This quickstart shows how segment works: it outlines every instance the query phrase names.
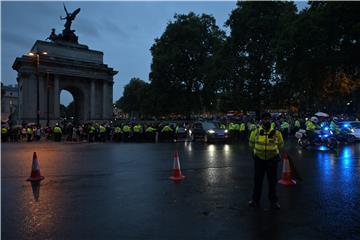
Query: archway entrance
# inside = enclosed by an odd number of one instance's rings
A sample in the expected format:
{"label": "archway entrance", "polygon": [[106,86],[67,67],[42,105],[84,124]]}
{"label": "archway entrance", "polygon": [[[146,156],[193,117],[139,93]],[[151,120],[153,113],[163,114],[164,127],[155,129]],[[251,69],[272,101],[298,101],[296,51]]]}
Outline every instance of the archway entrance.
{"label": "archway entrance", "polygon": [[79,121],[83,120],[85,116],[84,109],[84,95],[81,90],[77,89],[73,87],[68,87],[60,90],[60,110],[59,108],[60,116],[61,120],[65,122],[79,123]]}

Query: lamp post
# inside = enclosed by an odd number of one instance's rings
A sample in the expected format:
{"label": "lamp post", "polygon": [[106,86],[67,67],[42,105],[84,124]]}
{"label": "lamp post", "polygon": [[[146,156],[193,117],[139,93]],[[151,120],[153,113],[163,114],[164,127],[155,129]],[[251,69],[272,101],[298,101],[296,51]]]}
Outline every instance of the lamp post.
{"label": "lamp post", "polygon": [[40,125],[40,114],[39,99],[40,95],[39,90],[39,71],[40,59],[40,55],[47,55],[47,52],[31,52],[27,55],[34,57],[36,57],[36,79],[37,83],[36,85],[37,89],[36,104],[36,110],[37,121],[36,123],[38,128]]}
{"label": "lamp post", "polygon": [[50,87],[49,82],[49,72],[47,72],[47,121],[46,126],[49,127],[49,91]]}

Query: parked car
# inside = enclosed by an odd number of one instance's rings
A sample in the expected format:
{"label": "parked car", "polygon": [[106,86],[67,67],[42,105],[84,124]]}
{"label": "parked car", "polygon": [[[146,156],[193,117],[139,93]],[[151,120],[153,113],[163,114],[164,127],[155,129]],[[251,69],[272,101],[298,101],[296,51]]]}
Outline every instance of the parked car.
{"label": "parked car", "polygon": [[338,123],[338,124],[340,127],[341,128],[347,128],[349,129],[349,133],[355,137],[357,139],[355,140],[360,140],[360,121],[343,121]]}
{"label": "parked car", "polygon": [[208,121],[205,121],[201,122],[196,122],[194,123],[189,131],[190,136],[193,141],[200,140],[204,140],[202,141],[206,142],[227,141],[228,137],[228,130],[220,128],[220,124],[218,122]]}

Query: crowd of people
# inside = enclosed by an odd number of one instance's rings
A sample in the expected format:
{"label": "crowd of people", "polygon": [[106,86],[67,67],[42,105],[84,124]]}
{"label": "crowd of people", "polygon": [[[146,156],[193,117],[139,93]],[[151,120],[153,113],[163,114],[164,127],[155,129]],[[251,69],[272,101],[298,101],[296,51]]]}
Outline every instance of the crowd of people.
{"label": "crowd of people", "polygon": [[[74,124],[70,122],[64,122],[51,127],[38,127],[33,124],[28,124],[18,125],[11,127],[2,124],[2,142],[27,142],[44,140],[57,142],[64,141],[104,142],[141,142],[146,141],[150,142],[159,141],[172,141],[177,138],[180,129],[190,130],[194,122],[199,121],[216,121],[220,127],[228,130],[230,140],[244,140],[248,138],[252,130],[255,130],[259,125],[259,121],[253,116],[244,116],[236,118],[228,118],[224,117],[218,118],[196,119],[191,121],[179,120],[156,122],[158,121],[127,121],[115,123],[111,121],[99,123],[92,122],[81,124]],[[314,130],[321,124],[327,124],[331,127],[337,126],[334,122],[341,120],[356,120],[356,118],[352,118],[348,116],[343,116],[323,118],[319,118],[314,116],[302,117],[296,117],[289,115],[272,116],[271,123],[271,127],[280,131],[285,139],[290,135],[294,135],[300,128],[310,131]]]}

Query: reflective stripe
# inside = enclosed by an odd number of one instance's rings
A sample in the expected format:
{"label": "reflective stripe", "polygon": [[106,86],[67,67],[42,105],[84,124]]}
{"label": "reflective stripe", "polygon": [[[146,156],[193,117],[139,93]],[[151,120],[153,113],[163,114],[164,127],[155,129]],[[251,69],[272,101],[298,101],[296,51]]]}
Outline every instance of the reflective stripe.
{"label": "reflective stripe", "polygon": [[267,150],[263,149],[256,149],[255,147],[254,152],[261,152],[266,153],[264,152],[268,153],[275,152],[273,153],[278,153],[279,152],[278,149],[274,150],[270,150],[266,149]]}
{"label": "reflective stripe", "polygon": [[267,143],[256,141],[255,144],[265,146],[275,146],[278,144],[274,141],[269,141],[269,143]]}
{"label": "reflective stripe", "polygon": [[[254,154],[261,158],[265,160],[270,159],[274,157],[279,153],[278,144],[277,134],[276,130],[272,128],[268,131],[266,131],[261,127],[257,129],[256,130],[255,142],[254,149]],[[261,130],[264,133],[260,135]],[[251,140],[250,143],[251,145]]]}

